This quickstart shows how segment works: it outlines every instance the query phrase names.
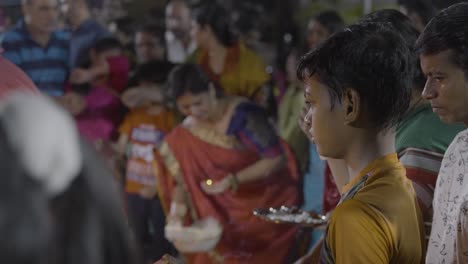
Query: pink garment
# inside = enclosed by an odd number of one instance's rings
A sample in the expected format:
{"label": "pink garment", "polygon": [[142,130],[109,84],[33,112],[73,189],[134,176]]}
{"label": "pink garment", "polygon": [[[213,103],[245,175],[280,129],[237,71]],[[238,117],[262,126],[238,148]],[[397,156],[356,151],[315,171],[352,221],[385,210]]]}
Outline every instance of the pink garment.
{"label": "pink garment", "polygon": [[[13,64],[6,59],[0,56],[0,99],[4,98],[9,92],[22,90],[23,91],[27,91],[39,94],[37,87],[35,85],[31,80],[23,71]],[[1,48],[0,51],[1,54]]]}
{"label": "pink garment", "polygon": [[87,107],[83,112],[76,117],[77,125],[82,136],[92,142],[99,140],[111,140],[115,133],[122,116],[122,110],[123,106],[120,100],[120,92],[123,91],[127,84],[130,64],[127,58],[123,56],[119,56],[117,57],[109,58],[108,61],[110,72],[108,82],[103,86],[93,86],[85,98]]}

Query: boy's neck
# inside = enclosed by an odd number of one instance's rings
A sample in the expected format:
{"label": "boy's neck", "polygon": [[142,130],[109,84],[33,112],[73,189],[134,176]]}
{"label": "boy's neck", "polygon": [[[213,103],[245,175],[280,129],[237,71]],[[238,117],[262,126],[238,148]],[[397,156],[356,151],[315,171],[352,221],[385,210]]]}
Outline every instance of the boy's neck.
{"label": "boy's neck", "polygon": [[344,158],[348,167],[348,176],[347,183],[351,182],[355,178],[360,176],[361,171],[374,161],[377,159],[395,152],[395,134],[394,130],[384,132],[376,133],[369,132],[362,133],[360,137],[356,137]]}

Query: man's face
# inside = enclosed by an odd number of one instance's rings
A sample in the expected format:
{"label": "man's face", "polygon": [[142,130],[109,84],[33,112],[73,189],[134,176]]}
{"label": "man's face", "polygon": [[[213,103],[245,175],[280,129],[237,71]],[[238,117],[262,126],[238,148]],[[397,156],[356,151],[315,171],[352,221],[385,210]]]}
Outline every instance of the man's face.
{"label": "man's face", "polygon": [[148,32],[137,32],[135,36],[135,46],[137,57],[139,63],[145,63],[152,60],[164,60],[164,55],[165,51],[163,45],[159,39],[152,34]]}
{"label": "man's face", "polygon": [[188,6],[184,3],[180,1],[171,1],[166,8],[165,18],[166,20],[166,26],[168,31],[174,34],[176,38],[181,39],[185,38],[190,34],[191,20],[190,11]]}
{"label": "man's face", "polygon": [[468,81],[462,69],[453,62],[453,51],[447,50],[434,55],[421,55],[420,57],[422,70],[427,78],[426,84],[422,94],[423,97],[430,102],[433,110],[440,118],[444,122],[449,123],[462,122],[468,124]]}
{"label": "man's face", "polygon": [[43,33],[51,33],[56,29],[58,16],[59,13],[57,0],[31,0],[23,4],[23,11],[25,18],[25,22],[31,27]]}

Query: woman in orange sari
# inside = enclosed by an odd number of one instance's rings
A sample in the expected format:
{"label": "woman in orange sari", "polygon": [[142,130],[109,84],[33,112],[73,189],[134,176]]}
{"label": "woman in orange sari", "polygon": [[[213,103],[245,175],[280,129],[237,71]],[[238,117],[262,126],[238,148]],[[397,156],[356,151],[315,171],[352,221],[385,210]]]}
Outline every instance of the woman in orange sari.
{"label": "woman in orange sari", "polygon": [[287,146],[282,144],[261,108],[243,98],[224,96],[215,87],[199,66],[192,64],[186,64],[178,67],[172,72],[169,81],[169,95],[176,100],[178,108],[188,117],[166,137],[158,153],[159,159],[157,166],[158,183],[160,199],[166,211],[168,225],[176,223],[191,225],[194,221],[211,217],[215,218],[223,227],[223,235],[214,250],[214,254],[200,253],[183,255],[189,263],[285,263],[297,229],[293,226],[279,225],[264,222],[253,216],[252,210],[256,208],[287,206],[298,205],[299,196],[297,166]]}

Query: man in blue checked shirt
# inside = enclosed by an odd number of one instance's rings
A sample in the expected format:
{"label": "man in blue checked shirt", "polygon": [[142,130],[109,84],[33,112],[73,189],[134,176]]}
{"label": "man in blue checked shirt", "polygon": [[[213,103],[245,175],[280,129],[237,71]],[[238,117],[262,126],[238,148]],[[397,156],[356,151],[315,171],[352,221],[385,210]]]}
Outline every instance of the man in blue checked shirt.
{"label": "man in blue checked shirt", "polygon": [[43,93],[51,96],[58,97],[63,95],[65,83],[68,77],[69,69],[69,45],[70,37],[68,33],[56,29],[59,11],[58,0],[23,0],[22,7],[24,19],[17,24],[13,29],[5,34],[2,44],[4,51],[3,56],[17,65],[28,75]]}

